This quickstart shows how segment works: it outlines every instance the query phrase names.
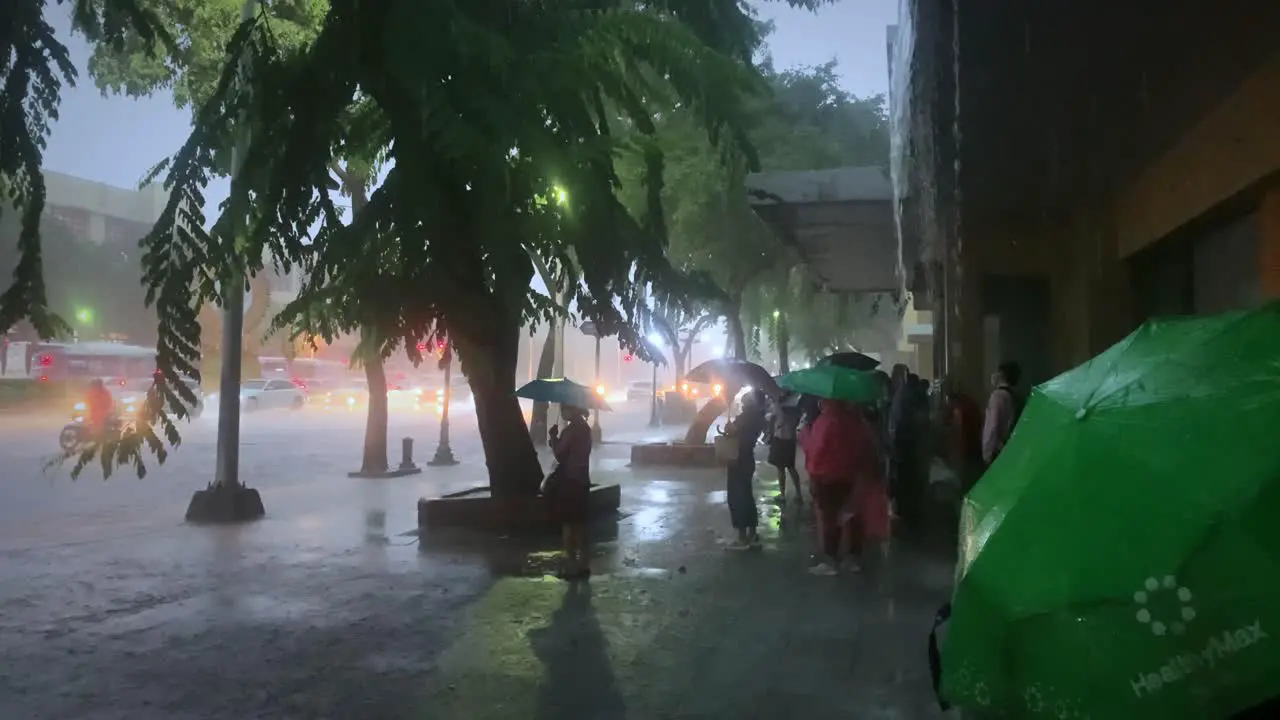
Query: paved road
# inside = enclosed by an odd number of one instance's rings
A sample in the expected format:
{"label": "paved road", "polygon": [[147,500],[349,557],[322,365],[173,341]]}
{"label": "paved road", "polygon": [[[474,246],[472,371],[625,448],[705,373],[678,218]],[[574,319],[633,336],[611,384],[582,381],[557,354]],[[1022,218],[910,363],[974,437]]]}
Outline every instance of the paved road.
{"label": "paved road", "polygon": [[[104,481],[100,468],[89,467],[80,478],[72,481],[68,466],[48,466],[57,456],[58,419],[23,420],[0,416],[0,550],[95,537],[112,528],[124,533],[180,521],[192,493],[212,480],[216,443],[216,415],[204,416],[183,429],[183,442],[162,467],[150,461],[148,475],[140,481],[130,469],[121,469]],[[261,490],[269,513],[277,496],[305,491],[314,477],[341,477],[359,467],[363,434],[363,413],[277,412],[244,415],[242,422],[241,476],[244,482]],[[420,465],[433,456],[439,435],[439,418],[433,413],[393,413],[390,419],[390,458],[393,465],[399,462],[399,437],[415,437],[415,458]],[[463,407],[451,419],[451,443],[456,457],[466,465],[483,468],[483,455],[473,414]],[[622,405],[604,419],[607,436],[637,437],[645,433],[646,411]]]}
{"label": "paved road", "polygon": [[[0,427],[6,466],[0,521],[0,718],[43,720],[453,720],[634,720],[796,717],[925,720],[938,716],[930,700],[922,645],[932,612],[948,589],[951,567],[898,547],[881,566],[863,575],[816,579],[804,572],[811,539],[804,514],[782,514],[766,502],[775,489],[762,471],[755,488],[765,515],[763,552],[726,554],[720,541],[729,534],[721,472],[631,471],[625,445],[604,445],[596,453],[595,479],[623,486],[625,518],[598,528],[591,583],[572,588],[546,575],[555,560],[554,542],[432,533],[419,542],[412,535],[415,499],[483,483],[477,440],[460,419],[457,445],[464,464],[395,480],[353,480],[344,476],[359,450],[359,424],[299,417],[287,426],[264,415],[246,423],[245,475],[264,492],[268,518],[236,528],[201,528],[179,522],[191,490],[208,481],[212,430],[196,427],[172,462],[146,479],[68,480],[38,472],[53,436]],[[435,432],[429,421],[395,420],[421,438]]]}

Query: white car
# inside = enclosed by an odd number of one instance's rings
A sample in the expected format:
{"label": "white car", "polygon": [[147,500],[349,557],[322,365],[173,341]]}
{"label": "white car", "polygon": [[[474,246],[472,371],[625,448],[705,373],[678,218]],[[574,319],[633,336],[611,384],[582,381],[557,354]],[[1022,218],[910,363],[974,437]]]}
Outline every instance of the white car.
{"label": "white car", "polygon": [[258,379],[242,381],[240,399],[242,411],[247,412],[271,409],[284,409],[299,410],[305,406],[307,398],[304,390],[288,380],[275,379],[269,380]]}
{"label": "white car", "polygon": [[629,402],[636,402],[640,401],[649,402],[655,393],[654,384],[650,381],[633,381],[626,384],[626,400]]}

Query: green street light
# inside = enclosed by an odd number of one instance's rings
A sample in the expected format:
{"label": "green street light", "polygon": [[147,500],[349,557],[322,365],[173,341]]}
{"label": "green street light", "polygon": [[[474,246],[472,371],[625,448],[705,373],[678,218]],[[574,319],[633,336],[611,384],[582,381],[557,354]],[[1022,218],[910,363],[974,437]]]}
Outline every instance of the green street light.
{"label": "green street light", "polygon": [[93,322],[94,315],[91,309],[87,308],[80,308],[76,310],[75,317],[82,324],[87,325]]}

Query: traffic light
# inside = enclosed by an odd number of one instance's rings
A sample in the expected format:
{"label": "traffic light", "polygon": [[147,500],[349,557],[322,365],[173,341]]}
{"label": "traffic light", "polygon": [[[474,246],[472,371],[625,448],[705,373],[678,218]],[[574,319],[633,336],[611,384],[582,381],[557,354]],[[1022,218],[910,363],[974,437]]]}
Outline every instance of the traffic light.
{"label": "traffic light", "polygon": [[634,357],[633,355],[628,353],[623,356],[623,361],[627,363],[629,363],[633,361]]}

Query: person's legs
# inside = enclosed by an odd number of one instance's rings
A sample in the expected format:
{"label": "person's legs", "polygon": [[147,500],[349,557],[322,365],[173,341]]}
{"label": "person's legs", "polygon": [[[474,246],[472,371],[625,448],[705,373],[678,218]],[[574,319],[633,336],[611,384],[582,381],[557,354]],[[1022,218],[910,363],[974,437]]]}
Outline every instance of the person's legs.
{"label": "person's legs", "polygon": [[794,464],[794,459],[792,464],[787,467],[780,470],[780,475],[785,473],[790,474],[795,491],[798,504],[803,505],[804,501],[804,495],[798,472]]}
{"label": "person's legs", "polygon": [[749,531],[751,524],[749,520],[747,506],[751,505],[754,510],[754,504],[750,496],[750,475],[737,465],[730,465],[727,474],[727,502],[729,507],[731,522],[737,533],[737,542],[729,547],[736,549],[745,548],[749,543],[750,538]]}
{"label": "person's legs", "polygon": [[574,563],[576,575],[583,576],[590,574],[590,542],[585,524],[578,523],[570,526],[573,536]]}
{"label": "person's legs", "polygon": [[825,559],[811,570],[814,574],[825,575],[833,574],[837,571],[840,554],[842,535],[841,514],[849,491],[845,484],[815,484],[811,488],[818,516],[820,552]]}
{"label": "person's legs", "polygon": [[561,575],[567,577],[573,574],[576,569],[576,552],[577,548],[574,527],[571,523],[565,522],[562,525],[562,550]]}
{"label": "person's legs", "polygon": [[857,573],[861,568],[861,559],[865,544],[865,537],[863,533],[861,521],[856,517],[841,525],[845,541],[843,544],[845,552],[844,556],[850,570]]}

